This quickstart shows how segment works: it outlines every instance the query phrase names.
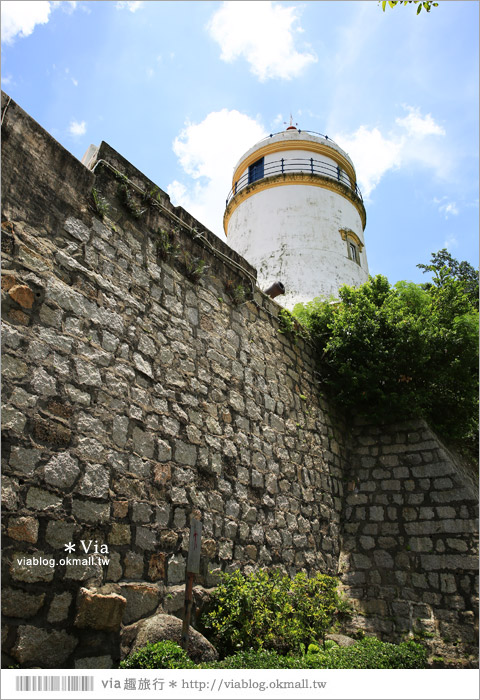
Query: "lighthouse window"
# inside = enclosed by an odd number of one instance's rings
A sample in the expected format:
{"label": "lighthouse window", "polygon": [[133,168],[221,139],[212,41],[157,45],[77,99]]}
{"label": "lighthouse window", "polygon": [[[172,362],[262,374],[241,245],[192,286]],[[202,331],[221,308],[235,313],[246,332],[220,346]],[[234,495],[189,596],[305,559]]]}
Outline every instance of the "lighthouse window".
{"label": "lighthouse window", "polygon": [[252,183],[264,177],[264,159],[263,157],[248,167],[248,184]]}
{"label": "lighthouse window", "polygon": [[357,247],[354,243],[350,242],[349,243],[349,248],[350,256],[349,256],[352,260],[358,264],[360,264],[358,248]]}

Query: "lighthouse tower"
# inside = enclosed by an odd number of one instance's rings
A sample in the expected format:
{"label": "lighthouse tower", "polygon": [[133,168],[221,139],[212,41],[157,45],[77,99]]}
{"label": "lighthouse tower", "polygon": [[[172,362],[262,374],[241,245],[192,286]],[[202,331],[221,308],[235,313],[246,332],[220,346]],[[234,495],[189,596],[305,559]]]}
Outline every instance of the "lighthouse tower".
{"label": "lighthouse tower", "polygon": [[298,302],[307,302],[316,297],[337,298],[339,288],[345,284],[358,286],[368,279],[368,269],[364,238],[366,214],[361,195],[356,183],[356,173],[351,159],[338,145],[326,136],[302,130],[291,124],[286,130],[263,139],[247,151],[235,166],[231,191],[228,196],[224,218],[224,227],[229,245],[257,269],[259,286],[263,289],[278,281],[285,286],[285,296],[279,297],[281,304],[291,309]]}

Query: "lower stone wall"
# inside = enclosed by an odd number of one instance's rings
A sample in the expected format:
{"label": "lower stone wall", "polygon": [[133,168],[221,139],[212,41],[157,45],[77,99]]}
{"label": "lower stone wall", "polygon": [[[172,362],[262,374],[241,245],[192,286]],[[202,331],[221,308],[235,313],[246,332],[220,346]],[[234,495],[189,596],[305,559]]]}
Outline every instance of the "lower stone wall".
{"label": "lower stone wall", "polygon": [[422,420],[390,426],[357,425],[352,434],[352,449],[348,474],[342,532],[342,549],[339,568],[345,591],[354,602],[357,613],[351,623],[351,628],[380,633],[387,639],[398,641],[412,634],[428,643],[433,653],[443,656],[463,658],[478,654],[478,489],[472,468],[450,452]]}
{"label": "lower stone wall", "polygon": [[[251,285],[252,269],[235,254],[225,260],[225,246],[186,213],[171,206],[165,193],[158,191],[154,201],[162,205],[146,207],[134,188],[120,198],[118,175],[103,164],[86,185],[85,168],[67,153],[69,186],[54,192],[43,187],[60,146],[11,102],[3,122],[4,238],[2,281],[3,363],[3,626],[5,661],[29,666],[70,667],[101,657],[101,664],[119,661],[118,628],[168,606],[168,591],[184,581],[190,518],[203,521],[202,567],[196,582],[206,588],[215,584],[219,571],[274,566],[285,572],[337,572],[346,447],[342,423],[319,394],[311,348],[279,334],[278,305]],[[104,143],[99,156],[148,193],[154,185]],[[109,205],[103,220],[91,202],[93,185]],[[179,252],[166,260],[161,231],[170,236]],[[23,171],[29,172],[28,199],[19,188]],[[201,262],[203,274],[193,275],[188,264]],[[245,299],[234,298],[232,290],[243,284]]]}

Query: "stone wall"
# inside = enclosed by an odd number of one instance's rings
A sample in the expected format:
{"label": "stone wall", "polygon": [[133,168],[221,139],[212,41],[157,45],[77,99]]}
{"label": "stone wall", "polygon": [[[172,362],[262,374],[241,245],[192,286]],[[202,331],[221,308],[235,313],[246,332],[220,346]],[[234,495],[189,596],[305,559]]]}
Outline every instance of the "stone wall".
{"label": "stone wall", "polygon": [[346,592],[354,602],[358,614],[351,620],[351,628],[382,632],[385,638],[398,641],[410,632],[424,640],[437,655],[466,657],[473,652],[478,636],[477,616],[478,604],[478,484],[470,467],[457,455],[453,456],[422,420],[380,428],[364,424],[355,426],[352,438],[343,521],[343,541],[339,567]]}
{"label": "stone wall", "polygon": [[[27,667],[109,667],[119,660],[119,629],[158,610],[173,611],[181,607],[179,586],[184,581],[190,517],[203,522],[202,569],[195,582],[207,588],[216,584],[219,571],[275,566],[292,575],[299,570],[336,574],[340,570],[350,596],[364,606],[371,600],[372,624],[379,633],[396,631],[385,624],[390,616],[408,620],[402,605],[418,601],[405,595],[402,572],[421,606],[430,605],[433,619],[444,620],[436,611],[454,612],[454,622],[467,642],[472,635],[473,496],[456,487],[468,482],[453,460],[424,445],[435,439],[424,425],[415,448],[410,437],[394,438],[391,430],[351,429],[320,394],[312,349],[279,333],[278,306],[255,286],[255,270],[183,210],[172,206],[167,195],[103,142],[94,172],[89,171],[6,96],[2,94],[2,220],[3,494],[3,645],[7,662]],[[433,560],[422,553],[427,533],[413,531],[410,523],[453,522],[442,495],[457,493],[455,505],[469,532],[445,531],[443,552],[434,544]],[[390,590],[387,582],[394,572],[402,589]],[[421,465],[437,476],[419,474]]]}

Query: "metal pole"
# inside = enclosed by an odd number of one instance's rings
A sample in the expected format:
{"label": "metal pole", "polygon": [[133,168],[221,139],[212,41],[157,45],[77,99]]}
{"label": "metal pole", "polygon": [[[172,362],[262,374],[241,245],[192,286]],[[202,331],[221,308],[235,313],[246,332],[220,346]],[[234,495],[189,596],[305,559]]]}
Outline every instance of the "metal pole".
{"label": "metal pole", "polygon": [[187,577],[185,593],[185,598],[184,613],[182,631],[181,646],[186,652],[188,648],[190,622],[193,598],[192,594],[193,584],[195,574],[191,572],[187,572]]}

